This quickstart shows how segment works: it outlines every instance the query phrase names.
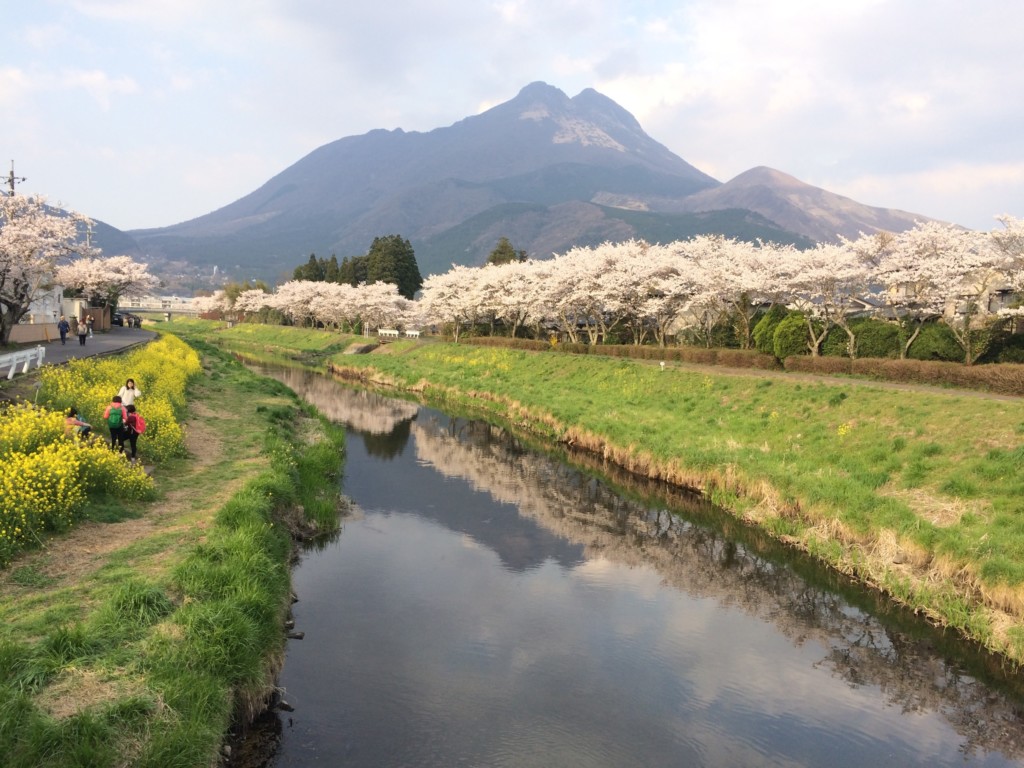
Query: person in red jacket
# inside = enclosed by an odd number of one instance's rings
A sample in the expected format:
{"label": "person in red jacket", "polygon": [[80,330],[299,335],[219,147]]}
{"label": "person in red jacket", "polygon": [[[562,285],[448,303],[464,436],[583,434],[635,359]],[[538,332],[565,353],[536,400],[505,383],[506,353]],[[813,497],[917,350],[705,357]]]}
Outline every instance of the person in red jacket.
{"label": "person in red jacket", "polygon": [[130,450],[130,463],[135,464],[137,457],[137,443],[138,437],[141,431],[140,417],[134,405],[127,405],[126,408],[127,415],[122,434],[120,447],[122,452],[127,453],[124,443],[128,443]]}
{"label": "person in red jacket", "polygon": [[124,434],[124,429],[127,422],[128,414],[120,396],[114,396],[111,403],[107,406],[103,413],[103,417],[107,424],[110,434],[111,448],[114,450],[123,450]]}

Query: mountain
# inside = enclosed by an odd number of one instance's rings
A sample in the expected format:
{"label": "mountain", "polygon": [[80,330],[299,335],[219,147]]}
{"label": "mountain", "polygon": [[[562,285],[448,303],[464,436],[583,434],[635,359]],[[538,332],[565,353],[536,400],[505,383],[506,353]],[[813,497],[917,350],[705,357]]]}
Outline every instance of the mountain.
{"label": "mountain", "polygon": [[523,88],[515,98],[477,115],[425,133],[381,130],[344,138],[316,149],[248,195],[209,214],[172,226],[128,232],[151,259],[211,267],[242,277],[258,276],[278,281],[311,255],[344,257],[365,254],[376,235],[399,234],[411,240],[423,275],[446,271],[452,263],[481,264],[502,235],[516,246],[542,258],[569,248],[634,237],[663,242],[707,232],[806,245],[855,229],[872,229],[863,221],[894,222],[897,212],[868,208],[768,169],[753,169],[725,185],[700,171],[648,136],[632,115],[610,99],[589,88],[571,98],[558,89],[538,81]]}
{"label": "mountain", "polygon": [[867,206],[850,199],[804,183],[782,172],[764,166],[748,170],[722,185],[693,194],[679,201],[679,211],[702,212],[734,208],[752,211],[762,215],[784,229],[800,233],[817,241],[834,241],[838,235],[855,239],[861,231],[868,233],[882,230],[896,232],[912,228],[916,221],[923,221],[929,218],[899,210]]}

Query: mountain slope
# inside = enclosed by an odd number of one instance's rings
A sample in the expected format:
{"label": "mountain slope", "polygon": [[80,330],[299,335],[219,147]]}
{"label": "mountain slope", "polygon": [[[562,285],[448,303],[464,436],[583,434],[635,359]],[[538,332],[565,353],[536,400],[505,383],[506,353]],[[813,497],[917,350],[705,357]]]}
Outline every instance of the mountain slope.
{"label": "mountain slope", "polygon": [[898,213],[860,205],[768,169],[755,169],[723,186],[647,135],[632,115],[610,99],[589,88],[572,98],[548,84],[532,83],[514,98],[476,116],[425,133],[381,130],[343,138],[316,149],[245,197],[206,215],[168,227],[130,232],[143,252],[157,259],[211,266],[239,275],[281,279],[311,254],[340,257],[364,254],[375,236],[398,233],[412,241],[423,275],[445,270],[453,263],[481,264],[502,235],[538,258],[578,246],[634,237],[663,240],[707,232],[801,243],[870,228],[906,228]]}
{"label": "mountain slope", "polygon": [[927,217],[898,210],[872,207],[800,181],[782,172],[762,166],[749,170],[720,186],[693,194],[680,201],[679,209],[688,212],[702,212],[736,208],[753,211],[774,222],[783,229],[800,233],[818,241],[835,241],[839,235],[855,239],[860,232],[901,231],[914,227],[915,221],[925,221]]}

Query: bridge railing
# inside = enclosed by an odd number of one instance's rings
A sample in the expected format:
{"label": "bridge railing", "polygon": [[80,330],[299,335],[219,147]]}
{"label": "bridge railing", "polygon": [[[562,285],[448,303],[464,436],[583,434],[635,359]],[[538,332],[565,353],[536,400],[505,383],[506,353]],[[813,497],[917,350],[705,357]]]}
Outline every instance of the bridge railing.
{"label": "bridge railing", "polygon": [[21,373],[28,373],[33,362],[37,368],[42,366],[45,355],[45,347],[41,346],[25,349],[0,355],[0,373],[5,367],[9,367],[7,378],[8,380],[13,379],[20,365],[22,368]]}

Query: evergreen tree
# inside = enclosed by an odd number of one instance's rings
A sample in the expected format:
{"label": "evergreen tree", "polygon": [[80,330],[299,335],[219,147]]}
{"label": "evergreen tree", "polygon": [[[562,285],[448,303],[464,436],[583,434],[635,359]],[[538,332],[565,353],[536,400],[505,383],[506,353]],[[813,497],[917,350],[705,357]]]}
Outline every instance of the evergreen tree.
{"label": "evergreen tree", "polygon": [[356,256],[354,257],[344,257],[338,269],[338,277],[337,282],[357,286],[361,283],[367,282],[367,256]]}
{"label": "evergreen tree", "polygon": [[324,269],[324,280],[328,282],[337,283],[342,282],[339,278],[339,265],[336,256],[332,254],[331,258],[326,263]]}
{"label": "evergreen tree", "polygon": [[315,254],[311,254],[306,264],[295,268],[293,274],[293,278],[297,280],[320,281],[324,280],[324,261],[318,260]]}
{"label": "evergreen tree", "polygon": [[516,262],[522,262],[526,260],[528,254],[523,250],[515,250],[510,240],[506,237],[501,237],[496,246],[489,255],[486,263],[494,265]]}
{"label": "evergreen tree", "polygon": [[413,249],[409,241],[399,235],[389,235],[375,238],[367,255],[366,279],[368,283],[377,282],[385,282],[395,284],[398,288],[399,293],[407,298],[412,299],[423,283]]}

